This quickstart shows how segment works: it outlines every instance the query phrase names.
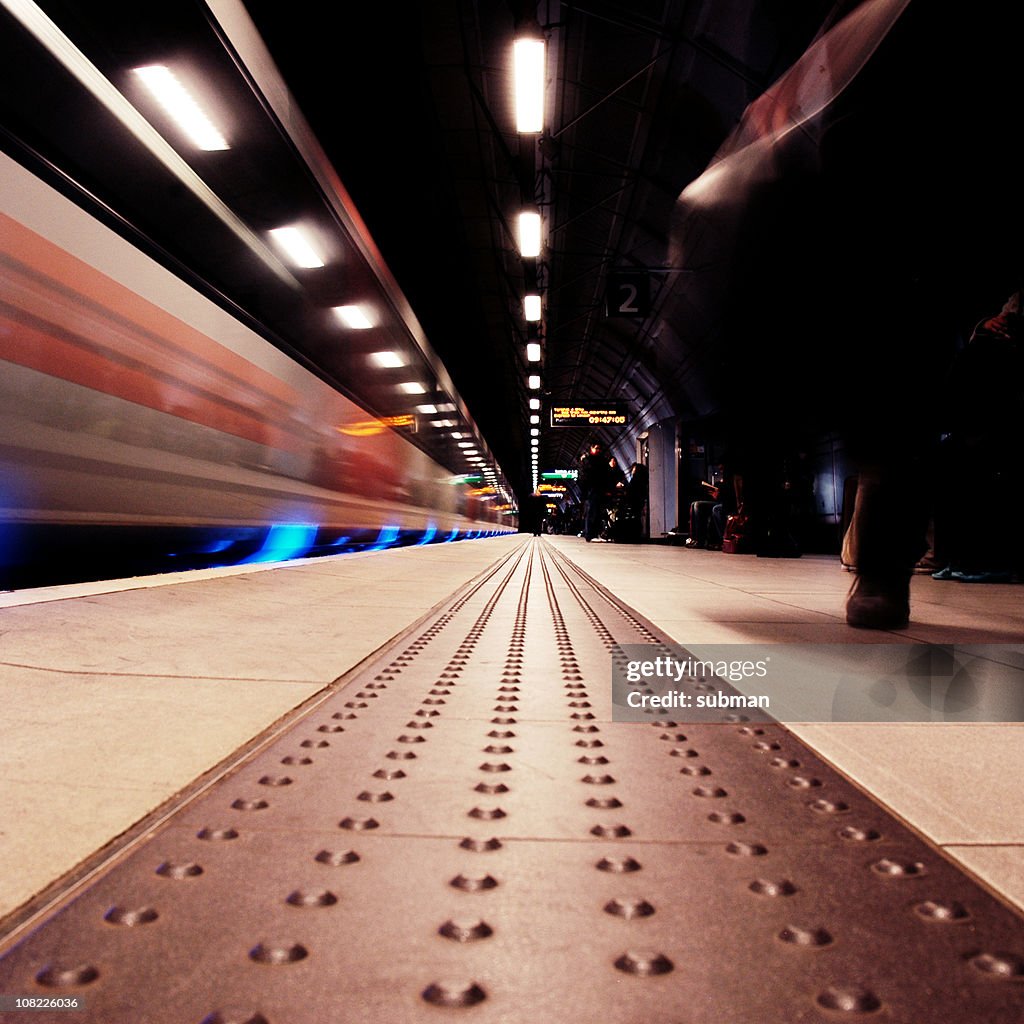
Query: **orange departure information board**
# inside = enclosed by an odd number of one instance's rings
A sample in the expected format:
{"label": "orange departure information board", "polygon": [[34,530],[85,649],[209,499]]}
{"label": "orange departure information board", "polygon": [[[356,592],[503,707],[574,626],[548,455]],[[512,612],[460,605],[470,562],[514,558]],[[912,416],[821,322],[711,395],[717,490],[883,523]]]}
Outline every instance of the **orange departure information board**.
{"label": "orange departure information board", "polygon": [[551,406],[551,427],[612,426],[625,426],[627,422],[627,411],[625,403],[613,401],[601,403],[589,403],[585,405],[563,406]]}

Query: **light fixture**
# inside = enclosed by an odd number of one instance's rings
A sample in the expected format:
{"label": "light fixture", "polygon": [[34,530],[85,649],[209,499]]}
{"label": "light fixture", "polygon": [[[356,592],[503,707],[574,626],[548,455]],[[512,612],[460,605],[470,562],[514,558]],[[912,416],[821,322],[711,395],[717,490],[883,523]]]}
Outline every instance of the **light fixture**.
{"label": "light fixture", "polygon": [[540,133],[543,129],[545,57],[545,44],[541,38],[528,37],[515,40],[513,51],[513,65],[516,124],[517,131],[523,133]]}
{"label": "light fixture", "polygon": [[[432,404],[423,404],[416,406],[416,412],[425,415],[433,415],[437,413],[437,408]],[[422,391],[418,392],[409,392],[412,393],[422,393]]]}
{"label": "light fixture", "polygon": [[300,228],[293,226],[273,229],[270,233],[274,240],[295,264],[300,267],[309,269],[323,267],[324,263],[307,236]]}
{"label": "light fixture", "polygon": [[395,352],[391,351],[372,352],[368,357],[369,361],[374,365],[380,368],[398,368],[407,365],[406,361],[402,356]]}
{"label": "light fixture", "polygon": [[525,258],[530,258],[539,256],[541,248],[541,222],[540,213],[533,211],[524,211],[519,214],[518,221],[518,240],[520,255]]}
{"label": "light fixture", "polygon": [[531,436],[536,437],[539,435],[539,428],[533,426],[530,430]]}
{"label": "light fixture", "polygon": [[335,312],[347,327],[358,330],[369,329],[375,325],[365,306],[356,305],[344,305],[335,307]]}
{"label": "light fixture", "polygon": [[539,390],[541,386],[541,379],[539,375],[530,375],[528,378],[528,388],[531,390]]}
{"label": "light fixture", "polygon": [[191,94],[167,67],[160,65],[137,67],[134,72],[157,101],[196,146],[205,151],[222,151],[230,148],[227,142]]}
{"label": "light fixture", "polygon": [[524,317],[527,322],[536,322],[541,320],[542,316],[541,296],[538,294],[528,294],[524,296]]}
{"label": "light fixture", "polygon": [[530,424],[539,424],[540,419],[539,415],[530,415],[529,420]]}
{"label": "light fixture", "polygon": [[539,362],[541,358],[541,345],[537,342],[529,342],[526,346],[526,357],[528,362]]}
{"label": "light fixture", "polygon": [[532,410],[539,410],[541,406],[540,399],[536,398],[529,398],[529,408]]}
{"label": "light fixture", "polygon": [[415,381],[401,382],[398,386],[401,391],[407,394],[426,394],[426,388],[420,383]]}

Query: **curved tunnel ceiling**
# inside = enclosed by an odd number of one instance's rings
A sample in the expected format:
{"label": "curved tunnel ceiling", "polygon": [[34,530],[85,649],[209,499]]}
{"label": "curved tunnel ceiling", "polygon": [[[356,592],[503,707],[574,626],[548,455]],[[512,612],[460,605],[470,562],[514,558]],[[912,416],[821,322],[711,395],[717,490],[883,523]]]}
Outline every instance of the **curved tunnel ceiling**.
{"label": "curved tunnel ceiling", "polygon": [[[702,171],[746,108],[802,52],[833,7],[813,2],[795,10],[770,3],[610,2],[518,4],[483,0],[436,0],[411,6],[412,17],[396,18],[390,9],[368,4],[346,16],[345,38],[313,34],[291,7],[254,0],[246,5],[358,204],[404,290],[521,496],[530,490],[525,342],[542,342],[541,469],[573,467],[592,431],[546,427],[549,405],[626,400],[632,427],[603,437],[628,452],[638,431],[665,416],[691,412],[692,372],[666,342],[658,316],[613,318],[605,315],[608,274],[624,270],[649,270],[653,310],[679,281],[669,261],[669,233],[674,205],[682,189]],[[548,39],[548,124],[541,138],[516,135],[511,104],[510,53],[517,26],[533,18]],[[517,255],[513,217],[531,199],[539,204],[545,224],[546,248],[535,268]],[[522,316],[522,296],[536,273],[545,311],[539,335],[532,335]]]}
{"label": "curved tunnel ceiling", "polygon": [[[860,326],[887,315],[882,299],[871,294],[878,259],[893,287],[918,288],[938,313],[965,322],[1018,283],[1019,169],[1010,138],[1017,114],[1013,14],[953,19],[902,0],[713,3],[709,0],[454,0],[350,5],[328,26],[322,4],[268,0],[165,0],[128,11],[56,0],[39,3],[112,76],[156,50],[197,68],[218,67],[212,80],[222,111],[241,119],[258,93],[241,61],[225,71],[233,47],[217,36],[217,20],[247,11],[302,112],[394,279],[461,401],[521,499],[531,489],[526,341],[542,345],[541,470],[574,466],[592,431],[544,426],[550,406],[625,400],[631,426],[602,438],[627,460],[637,433],[667,416],[702,422],[729,412],[739,371],[749,395],[769,373],[797,373],[821,351],[857,342],[847,314],[858,309]],[[96,191],[118,189],[182,251],[198,245],[204,260],[218,262],[241,304],[267,301],[270,291],[243,280],[251,257],[235,258],[232,242],[196,207],[181,216],[174,185],[145,179],[137,152],[104,144],[103,125],[51,85],[22,102],[13,98],[26,81],[42,82],[21,50],[6,62],[8,106],[18,106],[27,135],[52,129],[90,160]],[[282,158],[279,142],[256,129],[228,178],[211,163],[203,172],[247,222],[269,226],[288,216],[292,201],[324,186]],[[548,114],[543,135],[520,137],[513,128],[509,56],[518,25],[538,26],[548,41]],[[276,322],[299,356],[325,373],[354,372],[353,352],[338,348],[281,289]],[[867,66],[811,119],[797,109],[821,78],[837,75],[867,38]],[[616,274],[638,271],[649,290],[649,313],[610,317],[605,304]],[[547,245],[535,264],[518,256],[512,220],[525,201],[540,206]],[[544,299],[540,330],[524,322],[521,296],[536,283]],[[841,355],[833,353],[822,370],[826,400],[828,375],[842,372]],[[715,169],[732,175],[716,197]],[[779,135],[777,117],[799,128]]]}

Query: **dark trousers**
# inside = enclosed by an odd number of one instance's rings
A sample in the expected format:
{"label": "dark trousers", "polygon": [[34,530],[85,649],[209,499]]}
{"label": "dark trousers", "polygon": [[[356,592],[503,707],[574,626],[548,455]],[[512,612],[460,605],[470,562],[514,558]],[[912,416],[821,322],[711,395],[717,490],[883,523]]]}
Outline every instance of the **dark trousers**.
{"label": "dark trousers", "polygon": [[603,504],[599,496],[590,496],[584,500],[584,537],[589,541],[599,534],[602,521]]}

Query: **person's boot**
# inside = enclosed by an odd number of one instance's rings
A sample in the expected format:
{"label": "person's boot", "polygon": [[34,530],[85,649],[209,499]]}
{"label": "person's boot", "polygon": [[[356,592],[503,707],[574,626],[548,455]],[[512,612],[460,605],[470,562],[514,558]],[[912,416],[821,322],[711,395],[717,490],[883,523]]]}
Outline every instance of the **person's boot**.
{"label": "person's boot", "polygon": [[868,629],[901,629],[908,626],[910,610],[909,593],[910,583],[908,575],[878,577],[862,574],[855,579],[848,596],[846,606],[846,620],[850,626]]}

